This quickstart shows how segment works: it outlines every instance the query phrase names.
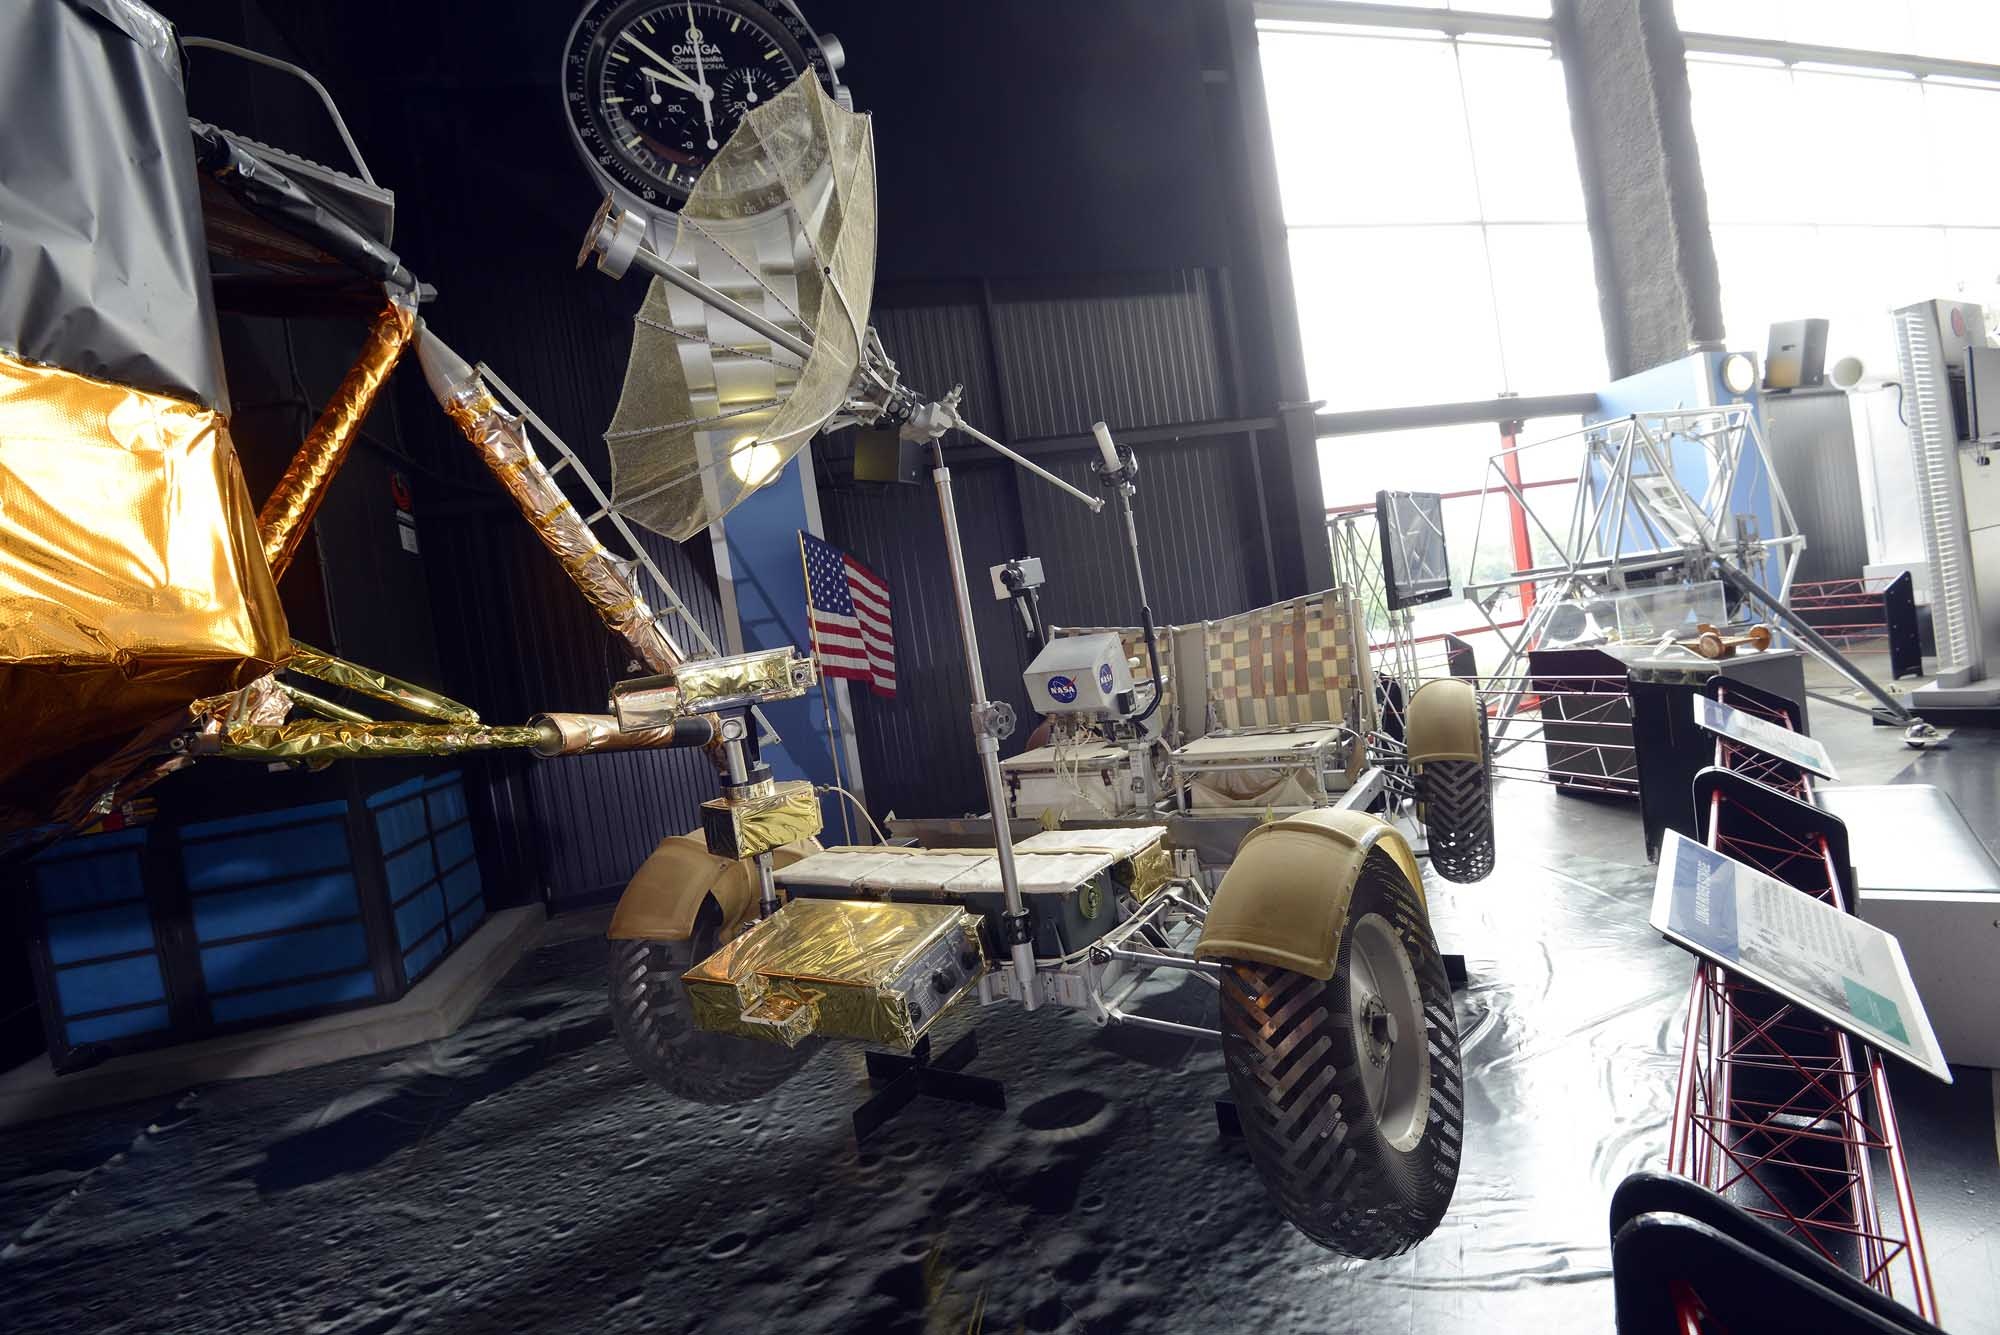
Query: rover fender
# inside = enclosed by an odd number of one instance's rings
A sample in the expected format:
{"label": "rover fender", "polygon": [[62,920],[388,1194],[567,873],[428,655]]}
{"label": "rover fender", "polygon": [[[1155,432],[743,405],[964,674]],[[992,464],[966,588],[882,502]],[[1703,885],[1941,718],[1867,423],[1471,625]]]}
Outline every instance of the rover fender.
{"label": "rover fender", "polygon": [[1379,848],[1394,860],[1422,901],[1422,877],[1409,846],[1391,825],[1365,812],[1329,809],[1310,811],[1262,825],[1246,836],[1214,897],[1195,953],[1197,957],[1255,961],[1324,980],[1332,976],[1354,888],[1370,853]]}
{"label": "rover fender", "polygon": [[[686,941],[692,937],[695,922],[705,900],[714,897],[722,913],[721,941],[730,940],[755,910],[758,897],[757,881],[749,860],[734,861],[711,854],[700,831],[664,839],[637,870],[616,905],[607,935],[610,940]],[[773,849],[771,857],[778,868],[821,850],[817,840],[807,839]]]}
{"label": "rover fender", "polygon": [[1406,716],[1406,746],[1410,764],[1417,769],[1432,761],[1485,761],[1481,721],[1483,712],[1471,683],[1455,679],[1435,679],[1422,685],[1411,697]]}

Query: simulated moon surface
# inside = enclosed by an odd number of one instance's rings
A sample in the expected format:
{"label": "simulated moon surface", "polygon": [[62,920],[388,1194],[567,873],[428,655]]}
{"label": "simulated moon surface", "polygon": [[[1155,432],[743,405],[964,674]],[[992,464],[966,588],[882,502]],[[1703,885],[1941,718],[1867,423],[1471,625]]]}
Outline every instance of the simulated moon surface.
{"label": "simulated moon surface", "polygon": [[[1217,1046],[1201,1039],[1095,1026],[1072,1014],[962,1009],[934,1031],[938,1047],[976,1026],[980,1051],[969,1071],[1005,1080],[1005,1112],[919,1098],[857,1149],[849,1116],[869,1092],[859,1048],[831,1045],[776,1095],[737,1109],[681,1104],[648,1083],[625,1059],[606,1012],[602,919],[560,919],[459,1033],[430,1045],[19,1128],[0,1136],[0,1328],[12,1332],[297,1331],[342,1335],[419,1331],[1055,1331],[1608,1330],[1613,1326],[1605,1208],[1621,1177],[1663,1162],[1691,961],[1646,926],[1651,871],[1572,856],[1508,857],[1484,884],[1429,887],[1443,947],[1467,954],[1472,983],[1458,997],[1468,1096],[1465,1161],[1450,1215],[1428,1242],[1391,1261],[1357,1262],[1323,1251],[1286,1226],[1264,1197],[1241,1144],[1218,1135],[1215,1102],[1226,1090]],[[1192,978],[1143,998],[1151,1014],[1212,1023],[1215,993]],[[1956,1309],[1967,1331],[1996,1311],[1992,1264],[1960,1287],[1987,1302]],[[1992,1199],[1991,1144],[1963,1190]]]}

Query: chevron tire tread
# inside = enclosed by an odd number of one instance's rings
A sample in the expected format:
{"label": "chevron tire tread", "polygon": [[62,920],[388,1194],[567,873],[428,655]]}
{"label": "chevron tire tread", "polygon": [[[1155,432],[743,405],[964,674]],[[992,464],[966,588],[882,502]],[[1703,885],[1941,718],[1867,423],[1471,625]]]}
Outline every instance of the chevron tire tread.
{"label": "chevron tire tread", "polygon": [[658,1085],[682,1099],[715,1106],[749,1102],[775,1090],[808,1062],[819,1044],[809,1039],[795,1050],[776,1043],[701,1030],[695,1026],[680,976],[697,959],[705,958],[718,946],[720,912],[711,901],[699,915],[691,942],[614,940],[609,943],[609,996],[614,1028],[632,1062]]}
{"label": "chevron tire tread", "polygon": [[1430,864],[1442,878],[1455,883],[1479,882],[1492,872],[1495,861],[1495,830],[1492,797],[1490,740],[1482,711],[1481,730],[1483,758],[1479,761],[1430,761],[1423,766],[1417,779],[1427,832]]}
{"label": "chevron tire tread", "polygon": [[1417,975],[1430,1059],[1429,1111],[1422,1135],[1411,1151],[1401,1151],[1380,1135],[1364,1088],[1349,1013],[1349,938],[1344,934],[1333,976],[1325,981],[1260,963],[1231,962],[1221,977],[1221,1029],[1227,1077],[1253,1164],[1281,1214],[1319,1245],[1357,1257],[1378,1259],[1403,1252],[1429,1235],[1443,1218],[1455,1187],[1462,1145],[1463,1097],[1458,1033],[1448,980],[1420,897],[1386,853],[1371,853],[1355,890],[1347,921],[1375,912],[1391,923]]}

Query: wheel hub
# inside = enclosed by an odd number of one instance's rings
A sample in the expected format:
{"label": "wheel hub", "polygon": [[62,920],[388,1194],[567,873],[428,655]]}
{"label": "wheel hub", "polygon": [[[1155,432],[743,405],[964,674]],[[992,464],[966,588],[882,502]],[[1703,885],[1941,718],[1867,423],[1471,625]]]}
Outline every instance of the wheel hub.
{"label": "wheel hub", "polygon": [[1361,1063],[1362,1081],[1375,1122],[1387,1143],[1407,1153],[1421,1141],[1429,1111],[1429,1056],[1420,987],[1410,958],[1395,928],[1379,914],[1366,914],[1350,925],[1347,948],[1350,1021],[1354,1054]]}
{"label": "wheel hub", "polygon": [[1368,1054],[1372,1064],[1379,1067],[1388,1064],[1392,1048],[1399,1038],[1395,1016],[1378,995],[1370,994],[1364,1002],[1362,1016],[1368,1039]]}

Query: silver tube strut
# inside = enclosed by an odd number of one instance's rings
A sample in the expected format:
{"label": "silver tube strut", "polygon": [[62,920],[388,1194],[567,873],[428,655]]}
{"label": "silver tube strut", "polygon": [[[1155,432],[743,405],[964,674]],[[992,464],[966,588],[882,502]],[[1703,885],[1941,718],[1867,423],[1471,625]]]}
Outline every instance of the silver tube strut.
{"label": "silver tube strut", "polygon": [[1028,939],[1029,921],[1018,882],[1005,788],[998,756],[1003,708],[988,699],[956,516],[950,470],[943,464],[942,451],[933,441],[934,475],[973,702],[971,719],[975,742],[987,791],[1004,900],[1002,931],[1015,969],[1024,1009],[1035,1010],[1041,1005],[1032,942]]}

